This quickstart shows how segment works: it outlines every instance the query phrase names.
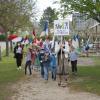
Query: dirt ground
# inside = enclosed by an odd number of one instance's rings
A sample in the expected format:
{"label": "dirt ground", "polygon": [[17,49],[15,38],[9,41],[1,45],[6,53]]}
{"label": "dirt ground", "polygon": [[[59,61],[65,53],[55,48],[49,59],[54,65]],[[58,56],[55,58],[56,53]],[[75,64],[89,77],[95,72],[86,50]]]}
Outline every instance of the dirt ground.
{"label": "dirt ground", "polygon": [[[16,84],[12,86],[12,87],[14,91],[14,93],[12,97],[11,96],[11,100],[100,100],[100,96],[97,96],[97,95],[85,92],[79,92],[73,91],[69,89],[68,85],[65,87],[60,87],[59,88],[58,83],[57,81],[53,81],[51,78],[51,76],[49,76],[49,79],[47,83],[44,81],[45,80],[41,78],[40,73],[41,72],[37,72],[35,71],[32,76],[27,75],[26,74],[25,79],[22,80]],[[92,62],[90,65],[91,65],[94,63]],[[83,62],[81,58],[80,63],[81,61]],[[84,61],[85,63],[87,62],[85,61]]]}

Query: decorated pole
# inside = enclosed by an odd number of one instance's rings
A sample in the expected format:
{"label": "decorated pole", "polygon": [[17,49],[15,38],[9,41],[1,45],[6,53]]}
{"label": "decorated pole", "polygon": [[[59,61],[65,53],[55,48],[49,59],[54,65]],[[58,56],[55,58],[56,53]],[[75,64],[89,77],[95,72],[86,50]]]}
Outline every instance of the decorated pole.
{"label": "decorated pole", "polygon": [[63,42],[63,37],[61,35],[61,60],[62,58],[62,43],[63,45],[62,40]]}

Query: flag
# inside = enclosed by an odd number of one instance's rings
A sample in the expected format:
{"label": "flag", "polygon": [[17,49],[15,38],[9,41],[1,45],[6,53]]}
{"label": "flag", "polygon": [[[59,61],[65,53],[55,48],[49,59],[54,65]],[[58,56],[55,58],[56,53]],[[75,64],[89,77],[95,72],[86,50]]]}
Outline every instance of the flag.
{"label": "flag", "polygon": [[75,49],[79,48],[79,39],[78,35],[74,35],[72,41],[72,45]]}
{"label": "flag", "polygon": [[45,32],[43,30],[40,35],[40,37],[45,36]]}
{"label": "flag", "polygon": [[44,25],[44,30],[43,30],[45,33],[45,35],[48,35],[48,21],[46,21]]}
{"label": "flag", "polygon": [[44,26],[44,28],[40,35],[40,37],[47,35],[48,35],[48,21],[45,21]]}

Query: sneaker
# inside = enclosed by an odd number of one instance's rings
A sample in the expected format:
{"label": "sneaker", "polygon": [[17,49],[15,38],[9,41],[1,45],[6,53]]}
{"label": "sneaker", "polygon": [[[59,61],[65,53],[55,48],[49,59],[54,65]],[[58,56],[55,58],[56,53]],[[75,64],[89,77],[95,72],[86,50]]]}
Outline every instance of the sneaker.
{"label": "sneaker", "polygon": [[61,86],[61,82],[58,82],[58,86]]}
{"label": "sneaker", "polygon": [[22,69],[20,65],[19,69]]}
{"label": "sneaker", "polygon": [[64,80],[67,81],[67,78]]}
{"label": "sneaker", "polygon": [[48,83],[48,80],[44,80],[44,83]]}

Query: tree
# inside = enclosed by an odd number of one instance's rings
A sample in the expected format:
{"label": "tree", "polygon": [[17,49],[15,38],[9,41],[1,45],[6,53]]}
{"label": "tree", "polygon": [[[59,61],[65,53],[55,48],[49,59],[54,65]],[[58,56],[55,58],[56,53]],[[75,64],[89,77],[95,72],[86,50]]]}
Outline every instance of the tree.
{"label": "tree", "polygon": [[9,54],[8,40],[7,35],[8,37],[8,33],[6,32],[10,31],[17,30],[20,28],[25,28],[31,26],[32,26],[31,17],[34,17],[35,11],[35,2],[31,0],[0,0],[0,26],[5,30],[6,40],[6,56],[10,55]]}
{"label": "tree", "polygon": [[53,27],[53,23],[55,19],[56,21],[58,19],[57,15],[58,17],[58,12],[55,11],[55,9],[53,9],[50,7],[48,7],[48,8],[44,10],[44,12],[40,21],[41,26],[43,27],[44,22],[47,20],[49,21],[49,26],[50,28]]}
{"label": "tree", "polygon": [[64,6],[64,12],[65,14],[70,12],[70,13],[74,11],[82,13],[88,16],[88,18],[92,18],[96,20],[96,21],[100,23],[100,0],[61,0],[61,4],[63,8]]}

